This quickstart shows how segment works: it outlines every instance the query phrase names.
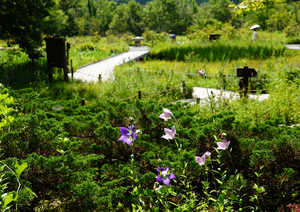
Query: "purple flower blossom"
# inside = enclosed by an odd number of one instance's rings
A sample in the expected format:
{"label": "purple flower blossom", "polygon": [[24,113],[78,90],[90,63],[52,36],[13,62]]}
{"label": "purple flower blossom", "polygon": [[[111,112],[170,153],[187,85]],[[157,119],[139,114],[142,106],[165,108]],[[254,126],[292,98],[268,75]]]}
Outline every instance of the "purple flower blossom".
{"label": "purple flower blossom", "polygon": [[164,113],[163,113],[158,117],[165,120],[167,120],[173,116],[172,112],[168,109],[164,109],[166,108],[163,109]]}
{"label": "purple flower blossom", "polygon": [[227,142],[227,141],[224,137],[223,142],[217,142],[218,147],[217,148],[217,149],[222,150],[226,150],[230,144],[230,141]]}
{"label": "purple flower blossom", "polygon": [[196,156],[195,155],[196,161],[199,165],[204,165],[205,163],[206,158],[210,157],[211,153],[207,151],[203,156],[199,157],[200,156]]}
{"label": "purple flower blossom", "polygon": [[174,124],[171,130],[167,128],[164,128],[165,134],[167,134],[161,137],[168,140],[170,139],[173,139],[175,137],[176,131]]}
{"label": "purple flower blossom", "polygon": [[135,134],[135,129],[134,125],[132,125],[127,128],[124,127],[120,127],[121,137],[120,136],[119,141],[121,141],[127,143],[129,145],[131,145],[132,141],[134,141],[138,136],[139,135]]}
{"label": "purple flower blossom", "polygon": [[204,165],[205,163],[205,157],[201,156],[203,157],[195,156],[196,160],[196,162],[200,165]]}
{"label": "purple flower blossom", "polygon": [[171,179],[175,179],[176,177],[172,172],[171,174],[170,167],[166,168],[166,169],[159,167],[158,166],[157,171],[158,171],[157,182],[162,182],[166,185],[169,186],[170,182]]}
{"label": "purple flower blossom", "polygon": [[199,73],[200,77],[201,76],[205,75],[205,71],[204,70],[200,70]]}

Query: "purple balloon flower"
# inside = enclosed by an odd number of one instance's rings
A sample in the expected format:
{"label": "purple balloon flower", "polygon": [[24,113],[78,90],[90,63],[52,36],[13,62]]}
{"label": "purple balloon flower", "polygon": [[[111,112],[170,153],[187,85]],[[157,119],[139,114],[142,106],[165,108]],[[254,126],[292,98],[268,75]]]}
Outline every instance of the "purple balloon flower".
{"label": "purple balloon flower", "polygon": [[176,177],[172,172],[171,174],[170,167],[166,168],[166,169],[159,167],[158,166],[157,171],[158,171],[157,182],[162,182],[166,185],[169,186],[170,182],[171,179],[175,179]]}
{"label": "purple balloon flower", "polygon": [[124,127],[120,127],[121,137],[120,136],[119,141],[121,141],[127,143],[129,145],[131,145],[132,141],[134,141],[138,136],[139,135],[135,134],[135,129],[134,125],[132,125],[127,128]]}
{"label": "purple balloon flower", "polygon": [[166,108],[163,109],[164,113],[163,113],[158,117],[165,120],[167,120],[173,116],[172,112],[168,109],[164,109]]}
{"label": "purple balloon flower", "polygon": [[203,156],[199,157],[200,156],[196,156],[195,155],[196,161],[199,165],[204,165],[205,163],[206,158],[210,157],[211,153],[207,151]]}
{"label": "purple balloon flower", "polygon": [[201,76],[205,75],[205,71],[204,70],[200,70],[199,73],[200,77]]}
{"label": "purple balloon flower", "polygon": [[167,128],[164,128],[165,134],[167,134],[161,137],[168,140],[170,139],[173,139],[175,137],[176,131],[174,124],[171,130]]}
{"label": "purple balloon flower", "polygon": [[217,148],[217,149],[222,150],[226,150],[230,144],[230,141],[227,142],[227,141],[224,137],[223,142],[217,142],[218,147]]}

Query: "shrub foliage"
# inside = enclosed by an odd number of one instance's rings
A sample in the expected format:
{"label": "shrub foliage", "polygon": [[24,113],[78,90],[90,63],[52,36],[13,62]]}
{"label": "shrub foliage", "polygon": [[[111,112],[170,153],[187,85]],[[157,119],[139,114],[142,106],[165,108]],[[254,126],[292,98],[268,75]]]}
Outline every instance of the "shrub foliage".
{"label": "shrub foliage", "polygon": [[[176,178],[174,190],[166,195],[170,210],[177,210],[181,207],[188,207],[193,211],[197,207],[191,201],[204,201],[206,185],[202,183],[206,170],[195,161],[195,155],[202,155],[207,151],[213,151],[218,136],[223,132],[227,132],[227,138],[230,142],[232,165],[227,154],[221,151],[222,170],[228,172],[223,185],[215,185],[217,189],[224,189],[233,194],[239,194],[243,201],[239,204],[233,204],[232,208],[236,210],[240,207],[253,206],[258,202],[262,211],[274,211],[282,205],[286,206],[290,203],[299,203],[299,186],[300,159],[298,138],[300,127],[281,127],[282,120],[278,119],[258,123],[254,122],[236,120],[235,112],[225,112],[204,118],[198,118],[199,110],[188,104],[158,104],[152,101],[141,101],[123,102],[110,100],[82,106],[75,100],[53,101],[46,98],[40,98],[32,89],[24,89],[9,93],[15,100],[7,105],[14,108],[15,121],[8,127],[4,127],[0,139],[4,162],[11,167],[14,162],[27,162],[28,167],[22,174],[22,184],[32,189],[38,197],[27,199],[29,194],[22,189],[19,194],[18,211],[121,211],[132,210],[139,205],[145,210],[163,209],[159,203],[159,194],[153,189],[157,174],[157,167],[170,167]],[[157,118],[164,108],[169,108],[177,119],[176,125],[178,148],[173,141],[161,138],[164,133],[164,128],[171,128],[175,123]],[[142,134],[134,142],[132,147],[119,141],[120,133],[119,127],[128,127],[132,120],[132,116],[135,127],[142,130]],[[9,174],[7,179],[11,182],[8,189],[14,190],[17,184]],[[216,176],[208,174],[208,182],[212,182]],[[263,190],[253,189],[252,185],[263,186]],[[217,158],[218,154],[212,154],[212,159]],[[207,200],[207,205],[212,205],[211,200]],[[252,197],[256,195],[258,201],[254,201]],[[168,192],[163,188],[160,192]],[[217,164],[212,160],[213,167]]]}

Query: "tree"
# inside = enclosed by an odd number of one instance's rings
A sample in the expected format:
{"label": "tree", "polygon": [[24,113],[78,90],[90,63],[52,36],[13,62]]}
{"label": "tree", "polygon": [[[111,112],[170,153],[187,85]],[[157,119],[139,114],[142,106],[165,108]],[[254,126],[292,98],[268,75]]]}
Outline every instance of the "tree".
{"label": "tree", "polygon": [[116,2],[112,1],[105,0],[101,0],[97,3],[98,5],[96,14],[96,18],[101,21],[100,22],[99,28],[99,32],[101,35],[105,35],[105,32],[109,30],[109,24],[111,23],[114,16],[114,11],[116,10],[117,6]]}
{"label": "tree", "polygon": [[143,22],[146,28],[153,30],[157,32],[163,32],[167,30],[165,26],[165,16],[163,8],[162,3],[160,0],[154,0],[147,3],[144,8],[143,15]]}
{"label": "tree", "polygon": [[213,19],[215,19],[222,22],[223,23],[228,22],[231,18],[231,13],[228,6],[231,4],[230,0],[210,0],[209,3],[209,12]]}
{"label": "tree", "polygon": [[296,2],[300,0],[244,0],[244,1],[238,4],[237,6],[233,5],[231,6],[234,7],[237,9],[238,9],[238,14],[239,14],[243,11],[241,10],[246,10],[247,12],[252,10],[254,11],[261,8],[272,5],[277,4],[287,3]]}
{"label": "tree", "polygon": [[116,8],[114,16],[112,21],[109,26],[110,30],[115,34],[122,34],[128,31],[128,27],[129,13],[128,14],[129,9],[127,4],[123,4],[123,3]]}
{"label": "tree", "polygon": [[54,6],[50,9],[49,10],[49,16],[45,17],[45,22],[44,33],[48,35],[55,35],[60,36],[64,33],[61,32],[67,27],[68,23],[68,19],[69,19],[68,15],[61,9],[60,8],[59,2],[56,2]]}
{"label": "tree", "polygon": [[142,5],[134,0],[130,0],[128,3],[129,11],[130,16],[129,14],[128,26],[128,30],[135,35],[141,35],[142,33],[142,27],[141,29],[142,23],[141,25],[142,18],[141,14],[142,14],[143,9]]}
{"label": "tree", "polygon": [[12,44],[17,44],[27,52],[31,52],[38,46],[42,45],[42,30],[44,23],[44,18],[49,15],[49,10],[53,5],[52,0],[30,0],[32,1],[24,0],[0,0],[0,18],[1,22],[0,29],[0,39],[7,40],[9,45]]}

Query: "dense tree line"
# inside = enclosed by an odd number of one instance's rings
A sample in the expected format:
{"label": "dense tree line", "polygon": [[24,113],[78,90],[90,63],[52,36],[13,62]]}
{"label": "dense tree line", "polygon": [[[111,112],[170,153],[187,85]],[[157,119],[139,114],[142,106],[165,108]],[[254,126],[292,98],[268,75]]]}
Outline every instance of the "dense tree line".
{"label": "dense tree line", "polygon": [[0,39],[4,39],[11,43],[17,43],[26,50],[30,51],[41,43],[43,35],[59,36],[93,35],[98,34],[102,36],[109,34],[121,35],[125,33],[140,36],[147,29],[157,32],[163,32],[179,34],[183,34],[188,31],[199,30],[210,27],[216,29],[226,22],[237,28],[245,25],[260,24],[262,28],[274,31],[279,30],[284,30],[290,35],[294,35],[298,33],[299,29],[298,24],[299,20],[298,13],[300,3],[296,1],[282,4],[276,4],[276,0],[260,0],[265,7],[260,7],[251,12],[247,12],[253,5],[249,4],[249,8],[240,11],[233,7],[240,1],[220,0],[154,0],[146,2],[139,2],[135,0],[130,0],[125,3],[106,0],[63,0],[59,1],[51,0],[36,0],[28,1],[24,0],[14,1],[0,0]]}

